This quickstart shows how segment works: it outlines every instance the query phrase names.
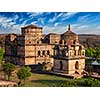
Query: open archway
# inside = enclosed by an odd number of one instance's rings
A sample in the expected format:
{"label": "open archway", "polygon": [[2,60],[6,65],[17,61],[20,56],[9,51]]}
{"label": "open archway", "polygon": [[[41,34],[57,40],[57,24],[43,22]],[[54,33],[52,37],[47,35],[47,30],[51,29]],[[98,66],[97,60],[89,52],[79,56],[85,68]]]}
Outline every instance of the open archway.
{"label": "open archway", "polygon": [[63,70],[63,64],[61,60],[60,63],[60,70]]}
{"label": "open archway", "polygon": [[79,68],[79,62],[77,60],[75,64],[75,69],[78,70]]}

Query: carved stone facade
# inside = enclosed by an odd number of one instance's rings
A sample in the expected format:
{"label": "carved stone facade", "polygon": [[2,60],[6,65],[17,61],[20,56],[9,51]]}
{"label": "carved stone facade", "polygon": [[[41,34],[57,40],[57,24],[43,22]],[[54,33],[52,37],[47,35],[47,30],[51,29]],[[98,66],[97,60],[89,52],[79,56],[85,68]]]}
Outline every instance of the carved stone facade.
{"label": "carved stone facade", "polygon": [[79,43],[75,43],[75,44],[68,45],[64,45],[60,44],[56,45],[54,49],[55,54],[53,55],[55,55],[54,58],[55,58],[54,63],[54,70],[59,72],[61,71],[68,74],[72,74],[77,73],[81,74],[83,71],[85,67],[85,51],[84,47],[80,44]]}
{"label": "carved stone facade", "polygon": [[22,28],[21,29],[22,34],[19,35],[15,34],[9,34],[6,36],[5,45],[5,61],[13,63],[17,65],[33,65],[46,63],[50,63],[51,66],[53,71],[56,71],[65,73],[69,74],[80,73],[84,70],[85,66],[85,51],[84,47],[80,44],[79,43],[78,39],[78,35],[74,33],[70,30],[70,24],[68,28],[68,29],[69,30],[64,33],[60,35],[60,34],[51,33],[45,36],[42,33],[42,27],[38,27],[34,25],[30,25]]}

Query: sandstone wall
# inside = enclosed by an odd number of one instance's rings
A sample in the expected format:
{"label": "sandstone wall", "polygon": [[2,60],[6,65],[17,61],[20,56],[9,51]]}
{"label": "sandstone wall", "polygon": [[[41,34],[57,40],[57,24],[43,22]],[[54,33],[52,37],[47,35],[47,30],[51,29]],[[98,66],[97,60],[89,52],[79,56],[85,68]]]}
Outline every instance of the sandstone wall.
{"label": "sandstone wall", "polygon": [[74,74],[76,69],[75,70],[75,65],[77,61],[79,65],[79,69],[77,70],[83,71],[83,70],[85,67],[85,59],[78,59],[76,60],[69,60],[68,63],[69,68],[68,66],[69,74]]}
{"label": "sandstone wall", "polygon": [[[68,61],[67,60],[63,60],[55,59],[54,62],[54,71],[62,72],[67,73],[68,73]],[[61,61],[63,66],[62,70],[60,70],[61,64],[60,65]]]}

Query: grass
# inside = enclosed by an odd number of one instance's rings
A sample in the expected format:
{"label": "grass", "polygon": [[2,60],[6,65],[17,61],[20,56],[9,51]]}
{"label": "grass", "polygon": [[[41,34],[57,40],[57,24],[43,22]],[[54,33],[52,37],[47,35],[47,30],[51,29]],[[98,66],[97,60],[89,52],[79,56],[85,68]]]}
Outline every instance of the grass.
{"label": "grass", "polygon": [[[25,83],[24,87],[79,87],[88,86],[92,86],[90,85],[84,85],[85,81],[87,80],[88,83],[88,78],[75,79],[67,78],[59,76],[46,74],[32,73],[32,75],[29,79],[25,81]],[[16,73],[19,69],[20,68],[16,68],[15,72],[12,74],[11,81],[17,82],[18,84],[19,80],[17,77]],[[4,79],[4,73],[2,72],[0,72],[0,78],[3,77]],[[96,84],[97,85],[100,83]]]}
{"label": "grass", "polygon": [[[23,86],[28,87],[75,87],[73,86],[78,87],[82,87],[85,79],[87,78],[76,79],[72,79],[59,76],[46,74],[32,73],[32,75],[29,79],[25,81],[25,85]],[[18,79],[16,74],[14,73],[11,78],[11,81],[17,82],[18,84],[19,80],[20,79]],[[3,76],[3,73],[0,73],[0,76]]]}
{"label": "grass", "polygon": [[74,79],[66,78],[54,75],[40,74],[33,73],[33,74],[30,78],[30,79],[26,81],[25,86],[28,87],[74,87],[74,86],[78,87],[82,87],[84,82],[85,79],[86,81],[86,78],[76,79]]}
{"label": "grass", "polygon": [[[56,86],[59,83],[67,81],[68,79],[60,77],[54,75],[46,75],[46,74],[36,74],[36,73],[33,73],[33,75],[30,77],[29,81],[26,81],[26,85],[25,86],[33,86],[36,87],[37,86],[37,87],[48,87],[48,86],[51,87],[51,86]],[[30,81],[30,82],[29,82]]]}
{"label": "grass", "polygon": [[[88,78],[75,79],[67,78],[59,76],[46,74],[32,73],[32,76],[28,79],[25,81],[25,85],[21,87],[94,87],[98,86],[99,88],[100,84],[100,80],[96,80]],[[19,80],[20,79],[18,79],[16,74],[14,73],[11,78],[11,81],[17,82],[18,84]],[[0,73],[0,76],[4,77],[2,76],[5,74],[1,73]]]}
{"label": "grass", "polygon": [[[74,79],[66,78],[54,75],[43,74],[33,73],[31,77],[27,80],[25,81],[25,85],[23,86],[28,87],[71,87],[75,86],[79,87],[82,86],[83,83],[85,79],[85,78],[75,80],[77,79]],[[18,82],[19,81],[16,75],[13,75],[12,80]]]}

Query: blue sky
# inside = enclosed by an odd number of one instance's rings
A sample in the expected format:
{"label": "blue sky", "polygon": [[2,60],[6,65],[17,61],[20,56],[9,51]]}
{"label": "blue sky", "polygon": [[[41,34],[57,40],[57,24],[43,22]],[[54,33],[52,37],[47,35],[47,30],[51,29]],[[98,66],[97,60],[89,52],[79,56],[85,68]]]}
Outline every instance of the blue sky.
{"label": "blue sky", "polygon": [[42,25],[43,29],[43,33],[46,34],[51,33],[51,32],[60,34],[66,31],[67,29],[67,25],[70,24],[71,24],[71,27],[72,31],[76,32],[78,34],[100,34],[100,13],[98,12],[0,12],[0,33],[20,33],[21,26],[22,27],[23,27],[30,24],[34,24],[41,27]]}

